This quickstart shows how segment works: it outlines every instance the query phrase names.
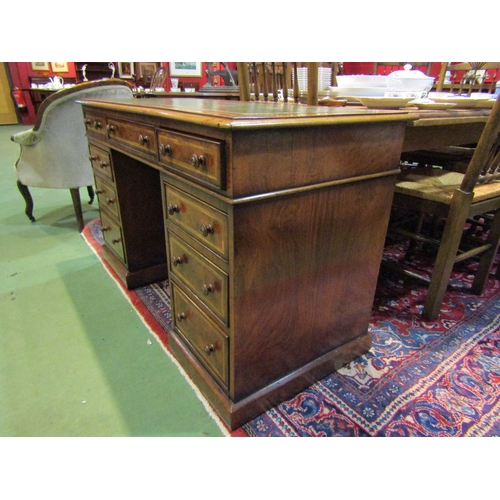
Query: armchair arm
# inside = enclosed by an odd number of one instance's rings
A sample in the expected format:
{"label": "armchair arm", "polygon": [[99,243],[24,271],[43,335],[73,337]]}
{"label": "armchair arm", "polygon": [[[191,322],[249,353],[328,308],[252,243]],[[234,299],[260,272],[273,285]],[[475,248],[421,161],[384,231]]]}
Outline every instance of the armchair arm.
{"label": "armchair arm", "polygon": [[31,129],[24,131],[20,132],[11,136],[12,141],[19,144],[23,146],[28,146],[33,145],[40,141],[40,133],[39,133],[33,129]]}

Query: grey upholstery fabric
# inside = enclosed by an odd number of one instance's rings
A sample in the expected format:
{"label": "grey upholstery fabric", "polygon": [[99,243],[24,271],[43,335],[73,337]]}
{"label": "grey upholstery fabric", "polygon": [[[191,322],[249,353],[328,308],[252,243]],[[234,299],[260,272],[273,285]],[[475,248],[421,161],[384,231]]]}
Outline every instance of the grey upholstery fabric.
{"label": "grey upholstery fabric", "polygon": [[83,117],[82,107],[78,100],[89,98],[94,99],[119,97],[124,98],[133,97],[132,89],[125,85],[111,85],[102,80],[102,86],[87,88],[83,83],[81,92],[74,86],[75,92],[65,95],[61,91],[61,98],[53,101],[45,110],[41,118],[41,122],[37,130],[32,129],[12,136],[12,140],[21,145],[21,153],[16,165],[18,178],[21,183],[27,186],[37,187],[70,189],[93,185],[94,183]]}

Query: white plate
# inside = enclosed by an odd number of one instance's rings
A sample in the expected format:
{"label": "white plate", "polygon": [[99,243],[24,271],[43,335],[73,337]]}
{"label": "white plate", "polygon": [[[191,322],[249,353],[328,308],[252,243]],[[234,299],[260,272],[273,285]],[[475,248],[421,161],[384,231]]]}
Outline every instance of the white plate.
{"label": "white plate", "polygon": [[364,106],[371,109],[398,109],[406,107],[411,100],[414,100],[411,98],[400,98],[378,97],[360,97],[359,99]]}
{"label": "white plate", "polygon": [[479,103],[480,100],[464,97],[433,97],[432,99],[436,102],[441,103],[445,102],[448,103],[452,103],[456,104],[456,108],[462,109],[466,109],[476,107]]}
{"label": "white plate", "polygon": [[439,110],[448,109],[456,107],[456,103],[444,102],[410,102],[410,104],[415,106],[419,109],[430,109]]}
{"label": "white plate", "polygon": [[489,109],[493,108],[494,105],[496,101],[496,99],[480,99],[478,104],[477,107],[480,108],[484,108]]}
{"label": "white plate", "polygon": [[333,95],[347,97],[383,97],[384,93],[387,89],[383,87],[329,87],[330,93]]}

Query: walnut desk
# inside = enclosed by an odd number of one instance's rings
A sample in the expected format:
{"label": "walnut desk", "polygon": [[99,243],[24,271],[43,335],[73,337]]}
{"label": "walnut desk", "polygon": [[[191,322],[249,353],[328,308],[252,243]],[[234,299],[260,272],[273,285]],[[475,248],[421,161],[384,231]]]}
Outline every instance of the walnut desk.
{"label": "walnut desk", "polygon": [[173,330],[169,334],[169,345],[178,360],[230,429],[237,427],[368,351],[371,345],[369,322],[406,124],[418,116],[405,112],[200,99],[154,99],[82,102],[100,207],[107,259],[130,288],[169,276],[172,293]]}

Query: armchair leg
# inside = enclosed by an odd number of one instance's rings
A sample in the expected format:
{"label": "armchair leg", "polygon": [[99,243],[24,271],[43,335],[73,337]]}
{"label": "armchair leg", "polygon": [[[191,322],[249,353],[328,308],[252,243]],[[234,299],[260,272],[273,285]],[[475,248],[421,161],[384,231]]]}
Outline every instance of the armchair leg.
{"label": "armchair leg", "polygon": [[77,220],[79,232],[82,232],[84,228],[83,214],[81,204],[79,189],[77,188],[70,189],[74,208]]}
{"label": "armchair leg", "polygon": [[94,191],[93,186],[87,186],[88,194],[90,199],[89,200],[89,204],[92,204],[94,200],[95,195]]}
{"label": "armchair leg", "polygon": [[29,190],[27,186],[23,184],[19,181],[17,181],[17,186],[26,203],[26,207],[25,212],[29,219],[33,222],[35,222],[35,219],[33,215],[33,206],[34,206],[32,197]]}

